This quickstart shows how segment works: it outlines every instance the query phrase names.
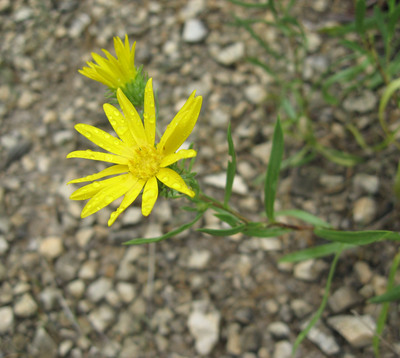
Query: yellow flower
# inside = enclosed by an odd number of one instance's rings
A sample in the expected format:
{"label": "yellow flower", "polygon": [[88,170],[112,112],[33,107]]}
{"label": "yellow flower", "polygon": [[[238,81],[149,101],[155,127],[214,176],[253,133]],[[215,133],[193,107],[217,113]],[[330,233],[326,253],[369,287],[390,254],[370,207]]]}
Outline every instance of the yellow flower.
{"label": "yellow flower", "polygon": [[102,83],[107,86],[112,90],[115,91],[119,88],[125,89],[126,85],[134,81],[137,73],[134,63],[135,48],[136,42],[130,47],[128,37],[126,34],[124,45],[120,37],[114,37],[114,46],[117,58],[113,57],[107,50],[103,49],[101,50],[106,54],[107,59],[95,53],[92,53],[92,57],[98,63],[86,62],[89,67],[85,67],[78,72],[89,78]]}
{"label": "yellow flower", "polygon": [[[201,108],[202,96],[195,97],[195,90],[168,126],[159,143],[155,146],[156,120],[152,79],[146,83],[144,104],[143,123],[135,108],[120,89],[117,90],[117,98],[123,114],[116,108],[109,104],[104,104],[104,110],[108,119],[119,139],[98,128],[84,124],[78,124],[74,127],[78,132],[97,145],[112,154],[87,150],[70,152],[66,158],[82,158],[107,162],[115,164],[95,174],[71,181],[67,184],[94,181],[76,191],[69,197],[73,200],[83,200],[90,199],[82,210],[81,217],[87,217],[108,205],[119,197],[125,196],[117,210],[111,214],[108,225],[112,225],[116,219],[137,197],[143,189],[142,202],[142,213],[145,217],[150,214],[158,196],[158,181],[171,188],[190,197],[194,197],[195,193],[189,188],[179,174],[167,167],[179,160],[196,156],[196,151],[183,149],[176,152],[190,134],[196,122]],[[100,181],[96,180],[108,176],[114,176]]]}

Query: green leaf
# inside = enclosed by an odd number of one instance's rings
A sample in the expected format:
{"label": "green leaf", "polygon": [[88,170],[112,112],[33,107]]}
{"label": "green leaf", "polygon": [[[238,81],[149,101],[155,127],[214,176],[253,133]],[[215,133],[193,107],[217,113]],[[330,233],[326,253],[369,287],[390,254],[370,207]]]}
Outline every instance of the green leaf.
{"label": "green leaf", "polygon": [[249,236],[264,238],[274,237],[278,237],[282,235],[292,231],[291,229],[282,228],[278,228],[274,227],[275,228],[249,227],[249,226],[243,230],[243,233]]}
{"label": "green leaf", "polygon": [[364,22],[366,10],[366,1],[364,0],[357,0],[356,2],[355,15],[355,26],[356,30],[361,37],[364,37],[365,33]]}
{"label": "green leaf", "polygon": [[270,221],[274,221],[274,204],[276,193],[281,162],[282,161],[284,145],[283,132],[281,126],[280,120],[278,117],[275,127],[273,137],[272,147],[266,174],[264,190],[265,210],[267,216]]}
{"label": "green leaf", "polygon": [[288,158],[282,161],[281,165],[281,169],[285,169],[289,167],[296,167],[304,165],[308,163],[315,158],[316,154],[314,150],[310,152],[310,148],[306,146],[307,147],[304,147],[299,151]]}
{"label": "green leaf", "polygon": [[233,142],[231,132],[231,123],[229,123],[228,128],[227,134],[228,148],[229,155],[231,156],[231,161],[228,162],[227,171],[226,183],[225,190],[224,204],[225,208],[227,206],[231,196],[233,183],[236,172],[236,156]]}
{"label": "green leaf", "polygon": [[214,214],[214,216],[215,216],[232,227],[235,227],[238,223],[238,219],[233,215],[229,213],[224,212],[218,213]]}
{"label": "green leaf", "polygon": [[385,47],[385,53],[387,53],[389,49],[388,49],[390,38],[389,40],[389,35],[387,25],[387,21],[386,17],[377,5],[374,8],[374,17],[376,21],[377,26],[382,36],[384,45]]}
{"label": "green leaf", "polygon": [[[354,245],[365,245],[384,240],[396,240],[400,239],[400,236],[390,231],[379,230],[373,231],[342,231],[332,230],[320,228],[315,228],[314,232],[316,236],[332,241],[344,243]],[[399,236],[399,238],[395,237]]]}
{"label": "green leaf", "polygon": [[392,81],[385,89],[382,95],[379,106],[378,115],[379,120],[382,127],[382,128],[387,135],[390,135],[390,132],[388,128],[386,123],[384,114],[389,101],[395,92],[400,89],[400,78],[397,79]]}
{"label": "green leaf", "polygon": [[133,245],[146,244],[150,243],[157,242],[167,239],[176,235],[188,229],[196,223],[202,216],[204,212],[205,211],[199,211],[194,220],[188,223],[183,225],[178,228],[167,233],[159,237],[151,238],[141,238],[133,239],[123,243],[123,245]]}
{"label": "green leaf", "polygon": [[269,74],[276,79],[277,79],[277,76],[276,71],[272,70],[265,62],[262,62],[258,59],[254,57],[250,57],[246,59],[248,60],[247,61],[261,68],[267,73]]}
{"label": "green leaf", "polygon": [[227,0],[236,5],[237,5],[248,8],[266,8],[270,7],[270,3],[271,1],[266,2],[268,3],[249,3],[237,0]]}
{"label": "green leaf", "polygon": [[305,329],[303,329],[296,339],[293,348],[293,355],[301,343],[307,335],[312,328],[320,318],[327,304],[330,291],[331,285],[338,261],[343,248],[343,247],[338,249],[331,265],[327,281],[325,288],[324,295],[320,305],[317,311],[310,321],[307,325]]}
{"label": "green leaf", "polygon": [[345,245],[341,243],[330,243],[310,248],[292,253],[285,255],[278,261],[283,262],[297,262],[326,256],[337,253],[341,248],[347,248],[354,247],[351,245]]}
{"label": "green leaf", "polygon": [[234,235],[238,233],[243,231],[244,227],[246,226],[245,224],[241,224],[241,225],[228,229],[218,229],[200,228],[195,231],[197,231],[202,232],[210,235],[217,236],[229,236]]}
{"label": "green leaf", "polygon": [[275,217],[284,216],[294,217],[308,223],[312,224],[313,226],[320,227],[331,228],[332,226],[328,223],[321,219],[307,212],[301,210],[295,209],[292,209],[288,210],[282,210],[275,213]]}
{"label": "green leaf", "polygon": [[381,295],[377,296],[374,297],[369,300],[370,303],[375,303],[392,302],[396,300],[400,300],[400,285],[399,285],[397,286],[396,286],[392,289]]}
{"label": "green leaf", "polygon": [[400,199],[400,161],[399,161],[397,170],[394,183],[394,192],[396,196],[397,199]]}

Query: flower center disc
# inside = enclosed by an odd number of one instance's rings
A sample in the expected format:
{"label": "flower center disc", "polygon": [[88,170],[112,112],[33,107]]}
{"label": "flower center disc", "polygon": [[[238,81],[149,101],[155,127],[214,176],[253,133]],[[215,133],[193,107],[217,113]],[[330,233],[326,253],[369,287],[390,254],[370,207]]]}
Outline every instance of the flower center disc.
{"label": "flower center disc", "polygon": [[134,148],[134,156],[130,160],[128,164],[129,169],[132,174],[136,177],[140,179],[147,180],[154,176],[158,173],[160,166],[161,161],[161,157],[154,146],[144,145],[145,146]]}

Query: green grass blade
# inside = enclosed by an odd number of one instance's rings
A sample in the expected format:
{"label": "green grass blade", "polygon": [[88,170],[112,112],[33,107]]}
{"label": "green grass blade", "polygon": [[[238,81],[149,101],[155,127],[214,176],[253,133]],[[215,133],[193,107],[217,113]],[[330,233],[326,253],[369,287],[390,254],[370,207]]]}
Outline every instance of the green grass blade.
{"label": "green grass blade", "polygon": [[312,328],[320,318],[326,306],[328,299],[333,278],[336,268],[338,260],[343,249],[343,244],[337,251],[332,263],[330,269],[322,301],[317,311],[308,324],[305,329],[303,329],[296,339],[293,348],[293,356],[296,351],[298,347],[307,335]]}
{"label": "green grass blade", "polygon": [[231,196],[232,192],[233,183],[236,172],[236,156],[233,142],[231,132],[231,123],[229,123],[227,132],[228,150],[231,159],[228,163],[227,169],[227,173],[225,189],[224,204],[225,208],[227,206]]}
{"label": "green grass blade", "polygon": [[399,161],[397,170],[394,183],[394,192],[397,199],[400,199],[400,161]]}
{"label": "green grass blade", "polygon": [[188,229],[196,223],[203,215],[204,211],[200,211],[192,221],[183,225],[178,228],[167,233],[159,237],[151,238],[141,238],[133,239],[123,243],[123,245],[135,245],[146,244],[150,243],[157,242],[167,239],[176,235]]}
{"label": "green grass blade", "polygon": [[387,291],[387,292],[381,295],[377,296],[374,297],[369,300],[370,303],[377,303],[392,302],[396,300],[400,300],[400,285],[398,285],[388,290]]}
{"label": "green grass blade", "polygon": [[291,231],[293,231],[292,230],[284,228],[263,228],[249,227],[249,226],[244,229],[243,233],[249,236],[258,237],[263,238],[278,237]]}
{"label": "green grass blade", "polygon": [[264,189],[264,197],[265,211],[267,216],[270,221],[274,221],[274,205],[278,181],[281,163],[283,155],[284,145],[283,131],[281,125],[280,120],[278,117],[275,127],[273,137],[272,147],[266,174]]}
{"label": "green grass blade", "polygon": [[296,218],[308,223],[312,224],[313,226],[320,227],[331,228],[332,226],[328,223],[321,219],[307,212],[301,210],[295,209],[291,209],[289,210],[282,210],[275,213],[276,218],[277,217],[282,216],[287,216]]}
{"label": "green grass blade", "polygon": [[317,143],[316,142],[315,149],[326,158],[331,161],[339,165],[350,167],[362,162],[363,160],[362,158],[354,155],[330,148],[325,147]]}
{"label": "green grass blade", "polygon": [[238,219],[233,215],[229,213],[224,212],[218,213],[214,214],[214,216],[218,218],[222,221],[228,224],[229,226],[234,227],[239,224]]}
{"label": "green grass blade", "polygon": [[265,3],[249,3],[237,0],[227,0],[230,2],[236,5],[238,5],[247,8],[262,8],[262,9],[271,7],[270,6],[270,1],[269,1]]}
{"label": "green grass blade", "polygon": [[282,262],[297,262],[306,260],[311,259],[323,257],[337,253],[341,248],[347,248],[354,247],[351,245],[347,245],[340,243],[330,243],[306,249],[288,254],[282,257],[279,261]]}
{"label": "green grass blade", "polygon": [[245,224],[241,224],[241,225],[228,229],[214,229],[202,228],[195,230],[197,231],[205,233],[210,235],[217,236],[229,236],[242,232],[246,225]]}
{"label": "green grass blade", "polygon": [[366,10],[366,0],[357,0],[356,2],[355,15],[355,26],[356,30],[361,37],[364,37],[365,32],[364,23],[365,16]]}
{"label": "green grass blade", "polygon": [[380,241],[387,239],[392,239],[391,234],[394,234],[390,231],[379,230],[373,231],[340,231],[332,230],[321,228],[315,228],[314,232],[316,236],[332,241],[338,242],[355,245],[365,245]]}

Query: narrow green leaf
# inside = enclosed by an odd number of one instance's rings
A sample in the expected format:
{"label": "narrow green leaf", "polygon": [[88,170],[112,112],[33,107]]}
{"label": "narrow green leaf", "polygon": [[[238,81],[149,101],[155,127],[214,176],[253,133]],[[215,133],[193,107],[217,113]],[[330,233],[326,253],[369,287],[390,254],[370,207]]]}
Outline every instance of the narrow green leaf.
{"label": "narrow green leaf", "polygon": [[382,95],[379,106],[378,113],[379,122],[380,122],[382,128],[386,134],[386,135],[390,136],[390,132],[386,123],[385,118],[385,111],[390,99],[396,91],[400,89],[400,78],[397,79],[392,81],[385,89]]}
{"label": "narrow green leaf", "polygon": [[327,304],[330,291],[331,285],[338,261],[343,248],[343,247],[338,249],[331,265],[327,281],[325,288],[324,295],[320,305],[317,311],[308,324],[305,329],[303,329],[296,339],[293,348],[292,353],[293,351],[293,356],[298,347],[305,338],[314,325],[315,325],[320,318]]}
{"label": "narrow green leaf", "polygon": [[314,232],[316,236],[332,241],[338,242],[355,245],[365,245],[379,241],[387,239],[391,239],[391,231],[378,230],[374,231],[340,231],[332,230],[321,228],[315,228]]}
{"label": "narrow green leaf", "polygon": [[307,212],[301,210],[295,209],[292,209],[288,210],[282,210],[275,213],[275,217],[284,216],[294,217],[308,223],[312,224],[313,226],[320,227],[331,228],[332,226],[328,223],[321,219]]}
{"label": "narrow green leaf", "polygon": [[363,161],[364,160],[360,157],[350,154],[337,150],[330,148],[325,147],[317,143],[315,146],[315,149],[326,158],[335,163],[342,166],[351,167]]}
{"label": "narrow green leaf", "polygon": [[400,16],[400,3],[396,8],[393,4],[393,6],[392,10],[389,11],[389,16],[388,25],[387,27],[389,39],[392,39],[395,34],[396,26],[398,24]]}
{"label": "narrow green leaf", "polygon": [[232,227],[235,227],[237,224],[238,226],[238,219],[234,216],[232,214],[226,213],[220,212],[222,213],[217,213],[213,215],[215,216]]}
{"label": "narrow green leaf", "polygon": [[264,190],[265,210],[267,216],[270,221],[274,221],[274,205],[278,181],[281,163],[283,155],[284,145],[283,132],[281,126],[280,120],[278,117],[275,127],[273,137],[272,147],[266,174]]}
{"label": "narrow green leaf", "polygon": [[269,1],[266,3],[249,3],[237,0],[227,0],[236,5],[238,5],[247,8],[268,8],[270,5],[270,1]]}
{"label": "narrow green leaf", "polygon": [[224,205],[225,207],[227,206],[231,196],[233,183],[236,172],[236,156],[233,142],[231,132],[231,123],[229,123],[227,133],[228,148],[228,152],[231,157],[231,159],[228,163],[227,169],[227,173],[225,189]]}
{"label": "narrow green leaf", "polygon": [[374,17],[376,21],[377,26],[382,36],[385,49],[385,53],[386,53],[390,50],[388,48],[390,40],[387,26],[387,22],[386,17],[377,5],[374,8]]}
{"label": "narrow green leaf", "polygon": [[258,59],[254,57],[250,57],[246,59],[248,60],[247,61],[261,68],[267,73],[269,74],[276,79],[277,79],[277,76],[276,71],[272,70],[265,62],[262,62]]}
{"label": "narrow green leaf", "polygon": [[176,235],[188,229],[192,226],[203,216],[204,212],[205,211],[200,211],[192,221],[183,225],[178,228],[167,233],[159,237],[151,238],[139,238],[130,240],[123,243],[123,245],[133,245],[146,244],[150,243],[157,242],[167,239]]}
{"label": "narrow green leaf", "polygon": [[397,170],[394,183],[394,191],[395,195],[398,200],[400,199],[400,161],[399,161]]}
{"label": "narrow green leaf", "polygon": [[323,257],[333,254],[337,253],[341,248],[347,248],[354,247],[351,245],[347,245],[340,243],[330,243],[310,248],[292,253],[285,255],[278,261],[283,262],[297,262],[306,260],[311,259]]}
{"label": "narrow green leaf", "polygon": [[366,0],[357,0],[356,2],[355,15],[355,26],[356,30],[361,37],[364,37],[365,33],[364,22],[366,10]]}
{"label": "narrow green leaf", "polygon": [[377,296],[374,297],[369,300],[370,303],[375,303],[392,302],[396,300],[400,300],[400,285],[399,285],[397,286],[396,286],[392,289],[381,295]]}
{"label": "narrow green leaf", "polygon": [[214,229],[202,228],[195,230],[201,232],[215,236],[230,236],[238,233],[243,231],[245,224],[244,224],[228,229]]}
{"label": "narrow green leaf", "polygon": [[243,233],[249,236],[264,238],[277,237],[292,231],[292,230],[284,228],[255,228],[247,227],[247,228],[243,230]]}

